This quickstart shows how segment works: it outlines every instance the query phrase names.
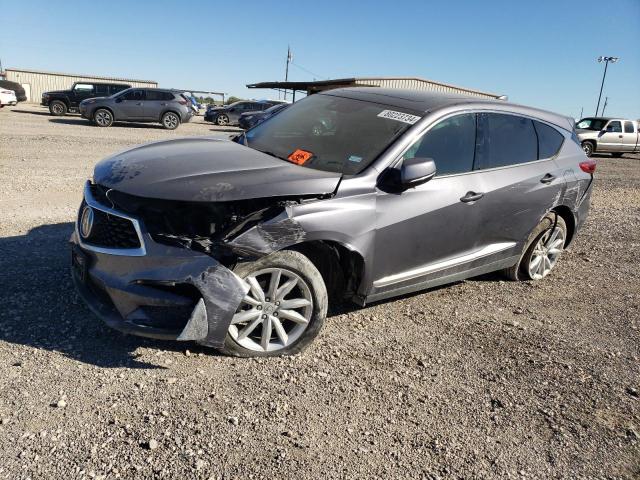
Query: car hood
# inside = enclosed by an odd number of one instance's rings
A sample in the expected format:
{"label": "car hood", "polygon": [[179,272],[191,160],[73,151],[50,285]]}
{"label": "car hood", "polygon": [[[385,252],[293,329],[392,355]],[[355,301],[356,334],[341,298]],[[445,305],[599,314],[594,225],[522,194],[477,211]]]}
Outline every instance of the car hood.
{"label": "car hood", "polygon": [[302,167],[228,140],[223,140],[207,137],[195,137],[150,143],[108,157],[97,164],[94,171],[94,182],[108,188],[140,197],[184,201],[232,201],[256,198],[318,195],[329,194],[335,191],[341,179],[340,174]]}
{"label": "car hood", "polygon": [[576,133],[580,139],[589,138],[596,138],[599,136],[600,132],[598,131],[586,129],[576,129]]}
{"label": "car hood", "polygon": [[49,91],[42,93],[46,95],[59,94],[67,94],[71,92],[71,90],[56,90],[54,91]]}

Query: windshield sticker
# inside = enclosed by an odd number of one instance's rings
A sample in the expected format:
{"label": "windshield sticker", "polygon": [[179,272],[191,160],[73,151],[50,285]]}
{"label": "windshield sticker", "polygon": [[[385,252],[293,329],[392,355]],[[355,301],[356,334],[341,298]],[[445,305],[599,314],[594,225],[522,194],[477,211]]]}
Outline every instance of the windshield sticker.
{"label": "windshield sticker", "polygon": [[362,161],[362,157],[354,155],[351,155],[348,159],[348,161],[358,163]]}
{"label": "windshield sticker", "polygon": [[301,149],[297,149],[287,157],[290,161],[298,165],[303,165],[315,155],[311,152],[309,152]]}
{"label": "windshield sticker", "polygon": [[414,124],[421,119],[421,117],[401,112],[389,110],[384,110],[376,116],[383,118],[394,120],[413,125]]}

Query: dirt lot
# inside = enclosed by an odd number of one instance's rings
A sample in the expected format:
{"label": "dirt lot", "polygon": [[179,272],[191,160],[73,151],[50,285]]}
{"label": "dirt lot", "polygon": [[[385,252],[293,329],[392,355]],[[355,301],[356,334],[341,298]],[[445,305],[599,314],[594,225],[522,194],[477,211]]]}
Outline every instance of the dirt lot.
{"label": "dirt lot", "polygon": [[640,474],[640,261],[640,158],[600,158],[590,220],[570,251],[564,255],[553,275],[540,283],[509,283],[491,275],[364,308],[345,308],[331,316],[317,341],[298,357],[263,360],[229,359],[197,346],[128,337],[102,326],[78,300],[69,280],[67,241],[81,196],[82,184],[100,158],[131,145],[169,137],[212,134],[213,127],[199,120],[170,133],[149,124],[98,129],[76,116],[51,118],[40,106],[0,110],[0,478],[292,478],[638,478]]}

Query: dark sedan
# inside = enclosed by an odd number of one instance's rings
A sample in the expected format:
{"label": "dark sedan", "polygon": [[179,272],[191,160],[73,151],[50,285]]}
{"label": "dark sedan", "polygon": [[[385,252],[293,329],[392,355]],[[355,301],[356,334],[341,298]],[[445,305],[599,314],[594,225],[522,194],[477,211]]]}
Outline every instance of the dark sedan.
{"label": "dark sedan", "polygon": [[275,105],[278,102],[272,101],[241,101],[220,107],[215,107],[208,110],[205,114],[204,120],[215,123],[220,126],[236,125],[241,115],[250,112],[261,112]]}
{"label": "dark sedan", "polygon": [[240,117],[238,121],[238,125],[243,129],[247,130],[275,115],[289,106],[289,104],[284,103],[280,103],[269,108],[263,111],[255,112],[251,112],[243,113]]}

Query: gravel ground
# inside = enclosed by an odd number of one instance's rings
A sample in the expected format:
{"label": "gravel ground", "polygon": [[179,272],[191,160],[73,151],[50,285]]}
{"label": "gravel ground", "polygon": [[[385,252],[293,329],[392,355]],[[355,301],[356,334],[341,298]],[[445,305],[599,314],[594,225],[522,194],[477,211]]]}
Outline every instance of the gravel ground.
{"label": "gravel ground", "polygon": [[87,311],[74,293],[69,279],[67,242],[85,181],[98,159],[123,148],[152,140],[189,135],[223,134],[199,119],[170,133],[152,125],[123,125],[101,130],[76,116],[50,118],[42,108],[20,106],[0,112],[0,478],[251,478],[638,478],[640,474],[640,302],[638,249],[640,245],[640,158],[600,158],[590,220],[550,278],[538,283],[510,283],[490,275],[359,309],[345,306],[332,315],[313,346],[297,357],[256,360],[229,359],[196,345],[154,341],[122,335],[105,327]]}

